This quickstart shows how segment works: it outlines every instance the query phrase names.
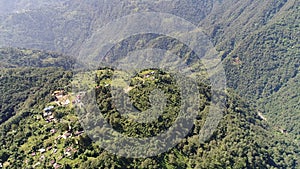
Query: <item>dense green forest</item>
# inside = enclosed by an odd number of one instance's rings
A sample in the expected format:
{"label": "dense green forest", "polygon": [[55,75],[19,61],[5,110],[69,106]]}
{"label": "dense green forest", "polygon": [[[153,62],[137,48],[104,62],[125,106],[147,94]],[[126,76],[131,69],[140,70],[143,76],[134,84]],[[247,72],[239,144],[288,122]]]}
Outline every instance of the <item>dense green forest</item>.
{"label": "dense green forest", "polygon": [[[299,6],[299,1],[295,1],[294,4],[289,5],[289,9],[284,9],[278,17],[269,23],[261,29],[251,34],[230,53],[226,59],[225,63],[228,81],[228,85],[233,88],[239,93],[249,100],[249,102],[256,106],[270,121],[273,125],[279,128],[288,128],[288,132],[294,137],[299,137],[299,126],[297,128],[299,112],[299,108],[291,101],[299,97],[295,96],[293,98],[289,96],[289,93],[297,93],[298,89],[297,78],[299,75],[300,52],[299,39],[300,26],[299,17],[300,13]],[[286,122],[288,118],[290,122]]]}
{"label": "dense green forest", "polygon": [[[133,0],[129,1],[109,0],[84,0],[41,1],[33,3],[29,0],[14,0],[10,1],[0,0],[0,94],[0,166],[7,168],[156,168],[299,168],[299,143],[300,127],[298,122],[300,117],[299,96],[299,78],[300,48],[299,44],[300,30],[300,1],[296,0],[257,1],[249,0],[179,0],[167,1],[163,0],[149,1]],[[158,69],[142,70],[130,79],[130,86],[123,90],[123,83],[113,85],[111,78],[115,74],[122,74],[123,72],[109,68],[100,68],[93,71],[79,70],[80,66],[74,58],[84,57],[81,52],[87,47],[86,42],[91,42],[99,29],[118,18],[141,12],[154,12],[169,13],[185,19],[201,28],[215,47],[223,62],[228,90],[220,92],[228,98],[224,115],[212,137],[204,143],[199,143],[199,133],[208,114],[211,90],[210,84],[200,80],[198,84],[200,96],[200,110],[188,135],[172,149],[157,156],[136,159],[116,156],[101,148],[102,143],[91,141],[91,133],[83,132],[85,126],[80,122],[82,113],[93,112],[89,99],[79,101],[76,96],[86,98],[74,92],[74,85],[85,85],[87,95],[96,94],[97,103],[107,122],[118,132],[135,138],[154,136],[169,128],[178,115],[178,106],[180,102],[179,90],[172,78],[171,74]],[[197,62],[197,57],[188,47],[177,40],[167,36],[149,33],[149,34],[131,36],[119,42],[107,53],[106,58],[120,57],[132,51],[150,48],[158,48],[171,51],[180,57],[186,59],[187,64]],[[146,125],[134,122],[136,118],[148,117],[135,112],[149,110],[151,102],[167,102],[164,113],[158,120]],[[117,106],[125,106],[129,103],[133,105],[132,114],[124,116],[119,113]],[[153,89],[158,88],[168,95],[159,99],[151,98]],[[96,83],[90,84],[85,81],[74,81],[74,77],[84,74]],[[113,96],[118,94],[129,96],[130,102],[123,100],[114,104]],[[202,73],[203,68],[200,62],[193,71]],[[97,44],[94,49],[92,45],[90,51],[97,51]],[[90,117],[96,119],[95,114],[89,113]],[[81,109],[82,104],[86,104],[86,110]],[[120,27],[118,31],[123,32],[126,28]],[[151,72],[150,79],[145,78]],[[50,113],[44,110],[50,107]]]}
{"label": "dense green forest", "polygon": [[268,119],[274,126],[276,128],[284,133],[289,137],[292,137],[299,141],[300,128],[299,123],[294,123],[294,121],[299,121],[300,116],[299,97],[299,93],[294,91],[299,91],[299,73],[297,76],[291,79],[277,92],[270,96],[265,99],[262,99],[260,104],[264,105],[263,109],[269,112]]}
{"label": "dense green forest", "polygon": [[[12,116],[19,110],[23,110],[24,108],[28,108],[40,102],[41,100],[36,98],[37,96],[41,97],[46,95],[50,91],[62,86],[53,82],[58,79],[67,76],[71,75],[64,73],[64,70],[70,69],[74,62],[72,59],[53,53],[47,53],[39,51],[33,50],[6,48],[0,49],[1,70],[0,80],[1,78],[1,84],[0,89],[2,94],[0,104],[0,123],[1,123],[7,120]],[[58,82],[63,81],[63,80],[58,80]]]}
{"label": "dense green forest", "polygon": [[[255,110],[231,90],[226,91],[224,96],[227,97],[226,110],[222,119],[212,137],[204,143],[199,142],[199,132],[207,116],[211,90],[209,86],[199,83],[199,92],[201,96],[200,108],[193,127],[185,138],[173,148],[164,153],[149,158],[129,158],[113,155],[99,146],[100,142],[93,142],[83,130],[84,129],[79,120],[77,110],[80,105],[76,99],[76,94],[72,93],[71,86],[72,72],[62,68],[45,67],[41,68],[27,67],[26,64],[18,63],[18,68],[7,67],[1,70],[7,72],[1,76],[7,81],[0,86],[9,91],[3,93],[8,95],[15,91],[15,97],[4,98],[9,99],[3,104],[13,108],[10,112],[15,115],[1,124],[1,139],[0,163],[6,168],[52,168],[56,167],[71,168],[185,168],[296,168],[299,162],[299,145],[284,134],[269,126],[267,122],[260,118]],[[171,126],[175,116],[179,97],[175,83],[171,81],[173,76],[159,70],[145,70],[132,77],[128,93],[136,110],[144,110],[149,108],[150,92],[155,88],[174,91],[166,96],[167,104],[163,116],[145,126],[130,120],[131,116],[121,116],[111,102],[112,93],[111,87],[115,85],[120,87],[120,83],[114,84],[111,80],[113,74],[121,72],[106,68],[100,69],[95,72],[78,72],[74,74],[85,73],[95,79],[95,83],[90,86],[96,93],[98,106],[108,123],[112,125],[116,131],[120,132],[127,136],[136,137],[154,136]],[[11,55],[18,56],[24,53],[32,53],[26,57],[32,58],[32,62],[37,62],[41,59],[34,54],[37,53],[41,56],[50,58],[49,53],[20,49],[14,49],[8,48],[1,51],[10,51]],[[69,99],[73,102],[64,104],[65,100],[58,100],[53,93],[57,90],[64,90],[62,98]],[[53,106],[52,115],[45,115],[44,107]],[[27,97],[16,97],[23,94]],[[55,55],[56,59],[61,58]],[[8,61],[7,64],[13,65]]]}
{"label": "dense green forest", "polygon": [[265,115],[272,119],[278,113],[276,110],[270,111],[263,108],[258,99],[264,99],[273,93],[279,91],[281,87],[298,73],[299,63],[299,1],[295,0],[260,1],[244,0],[213,0],[209,1],[181,0],[168,1],[160,0],[153,2],[135,0],[119,2],[118,0],[104,1],[92,0],[85,3],[79,0],[71,1],[66,0],[58,2],[54,0],[50,2],[31,3],[27,0],[15,0],[8,4],[2,0],[4,10],[0,17],[0,46],[13,46],[55,51],[72,56],[78,57],[83,43],[90,40],[98,29],[115,19],[126,15],[141,12],[156,12],[169,13],[185,19],[202,28],[214,44],[224,60],[224,65],[226,72],[228,85],[254,105],[258,106]]}

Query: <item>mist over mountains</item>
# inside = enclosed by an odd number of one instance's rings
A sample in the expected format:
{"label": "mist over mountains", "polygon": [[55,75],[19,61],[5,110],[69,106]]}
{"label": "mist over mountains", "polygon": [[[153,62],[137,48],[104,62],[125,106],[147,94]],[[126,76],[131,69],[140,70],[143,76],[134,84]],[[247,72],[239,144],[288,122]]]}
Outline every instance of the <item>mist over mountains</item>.
{"label": "mist over mountains", "polygon": [[[239,97],[232,93],[229,98],[233,97],[238,100],[243,100],[241,111],[231,106],[235,105],[234,98],[230,106],[230,113],[225,117],[234,116],[240,111],[244,116],[237,119],[244,121],[231,128],[241,128],[247,130],[251,125],[253,130],[257,128],[263,128],[261,132],[253,132],[258,141],[265,135],[274,136],[274,143],[270,143],[273,147],[278,143],[281,148],[288,144],[288,151],[292,152],[292,147],[299,144],[300,134],[300,128],[298,122],[300,118],[299,95],[300,31],[300,1],[294,0],[261,1],[257,0],[155,0],[85,0],[41,0],[37,1],[31,0],[0,0],[0,65],[4,75],[0,76],[6,83],[1,89],[5,96],[0,103],[2,122],[16,118],[20,109],[25,101],[27,106],[34,105],[36,110],[44,102],[38,100],[52,90],[51,83],[60,78],[64,79],[56,83],[67,86],[74,59],[85,59],[81,53],[88,47],[92,55],[97,51],[97,45],[93,46],[87,46],[94,41],[94,37],[103,27],[116,20],[129,15],[147,12],[167,13],[182,18],[201,29],[214,46],[225,70],[227,87],[232,89]],[[256,152],[268,152],[266,156],[261,156],[267,164],[260,163],[261,167],[267,165],[275,167],[297,166],[295,160],[279,159],[282,154],[278,153],[275,157],[270,154],[278,150],[268,151],[260,141]],[[131,37],[122,41],[123,46],[119,44],[112,49],[110,54],[118,53],[122,55],[125,49],[140,45],[157,35],[140,39]],[[29,85],[28,79],[20,76],[18,67],[25,70],[25,75],[38,80],[38,85]],[[232,118],[220,127],[219,134],[213,140],[218,142],[218,136],[225,145],[227,137],[222,137],[222,131]],[[43,91],[31,97],[26,96],[31,90],[38,91],[38,86],[43,84]],[[200,153],[193,152],[191,137],[186,139],[190,141],[189,152],[196,158]],[[11,83],[15,83],[18,79],[28,85],[17,85],[10,90],[8,89]],[[171,154],[186,158],[181,151],[173,150]],[[42,77],[38,77],[39,73],[46,77],[48,73],[52,75],[49,82]],[[126,31],[126,27],[119,27],[118,32]],[[257,111],[266,119],[264,120],[257,116]],[[252,133],[243,133],[247,139]],[[60,67],[59,72],[55,72],[55,67]],[[11,99],[8,97],[17,90]],[[215,150],[220,157],[221,151]],[[156,45],[155,41],[151,43],[152,47]],[[11,102],[15,102],[19,106],[14,106]],[[251,117],[255,118],[256,122],[252,122]],[[243,141],[240,147],[248,141]],[[118,159],[121,164],[124,159]],[[210,142],[209,147],[215,144]],[[298,149],[294,154],[299,154]],[[162,47],[164,41],[160,41]],[[230,134],[229,129],[225,133]],[[214,159],[210,155],[208,159]],[[69,58],[72,63],[67,62]],[[48,82],[44,85],[42,81]],[[25,121],[32,121],[32,118]],[[288,161],[285,165],[283,161]],[[32,67],[37,70],[33,71]]]}
{"label": "mist over mountains", "polygon": [[[105,25],[118,18],[131,14],[142,12],[156,12],[169,13],[183,18],[202,28],[204,32],[209,36],[224,60],[228,81],[229,87],[236,88],[238,92],[244,95],[248,98],[255,99],[266,96],[279,90],[282,85],[297,74],[298,70],[299,57],[299,2],[294,0],[264,1],[257,1],[247,0],[241,1],[229,0],[215,1],[211,0],[197,1],[190,0],[182,1],[120,1],[116,0],[108,1],[103,0],[83,1],[40,1],[36,2],[23,0],[17,0],[6,2],[2,0],[3,8],[0,20],[0,43],[2,47],[20,47],[53,51],[76,57],[78,57],[81,49],[86,42],[90,41],[94,33]],[[231,66],[235,59],[240,60],[240,65]],[[119,31],[123,31],[121,27]]]}

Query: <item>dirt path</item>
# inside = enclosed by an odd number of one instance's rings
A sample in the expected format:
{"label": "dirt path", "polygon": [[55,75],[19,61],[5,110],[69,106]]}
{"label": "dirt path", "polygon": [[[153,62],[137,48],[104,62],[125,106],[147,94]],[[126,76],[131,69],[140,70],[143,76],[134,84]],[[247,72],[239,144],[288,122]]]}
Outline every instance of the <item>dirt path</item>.
{"label": "dirt path", "polygon": [[268,121],[262,114],[261,112],[258,112],[258,116],[264,120],[264,121]]}

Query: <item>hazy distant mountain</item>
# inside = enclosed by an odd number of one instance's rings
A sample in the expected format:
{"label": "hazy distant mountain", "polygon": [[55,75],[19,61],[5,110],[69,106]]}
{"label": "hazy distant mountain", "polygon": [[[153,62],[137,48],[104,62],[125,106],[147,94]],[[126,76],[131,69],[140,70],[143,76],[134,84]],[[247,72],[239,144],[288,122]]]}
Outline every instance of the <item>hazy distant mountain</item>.
{"label": "hazy distant mountain", "polygon": [[69,1],[67,0],[41,0],[37,1],[31,0],[10,0],[8,1],[4,0],[0,0],[0,15],[5,15],[13,13],[21,13],[27,11],[34,10],[42,8],[49,8],[58,7],[62,5],[64,4],[62,3]]}
{"label": "hazy distant mountain", "polygon": [[[22,1],[13,5],[11,1],[11,8],[8,7],[9,11],[16,11],[24,7],[32,10],[22,10],[16,13],[11,13],[7,16],[3,16],[0,20],[1,24],[0,31],[0,41],[1,46],[8,46],[32,48],[55,51],[68,54],[75,55],[78,53],[78,47],[93,34],[93,32],[100,28],[114,19],[133,13],[149,11],[163,12],[167,12],[175,14],[192,21],[199,21],[208,13],[212,4],[204,1],[200,1],[195,3],[191,1],[156,1],[155,3],[150,1],[117,1],[119,0],[106,1],[100,0],[102,1],[67,1],[64,3],[54,3],[50,5],[44,4],[40,1],[40,5],[36,4],[32,5]],[[21,2],[27,5],[20,5]]]}

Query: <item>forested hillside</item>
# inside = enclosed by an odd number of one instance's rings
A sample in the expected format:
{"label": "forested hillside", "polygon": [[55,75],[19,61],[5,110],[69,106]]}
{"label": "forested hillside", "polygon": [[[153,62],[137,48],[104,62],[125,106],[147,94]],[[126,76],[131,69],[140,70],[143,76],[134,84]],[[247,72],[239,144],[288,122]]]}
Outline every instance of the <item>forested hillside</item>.
{"label": "forested hillside", "polygon": [[32,10],[39,9],[46,6],[50,7],[54,7],[60,5],[61,5],[66,1],[64,0],[59,0],[61,1],[53,0],[42,0],[35,2],[33,2],[29,0],[12,0],[8,2],[4,0],[0,0],[0,15],[6,15],[12,13],[23,12]]}
{"label": "forested hillside", "polygon": [[[299,2],[297,1],[287,12],[283,10],[282,14],[258,31],[253,32],[232,51],[227,59],[227,68],[229,85],[237,89],[241,94],[246,95],[247,98],[253,98],[255,99],[267,96],[279,90],[286,82],[297,74],[299,70],[299,54],[300,49],[299,42],[299,33],[300,27],[299,14]],[[239,63],[234,62],[239,59]]]}
{"label": "forested hillside", "polygon": [[[292,136],[299,138],[299,134],[297,126],[298,122],[299,109],[292,100],[300,98],[298,96],[290,97],[286,91],[297,93],[298,89],[297,78],[299,75],[300,51],[299,40],[300,34],[299,5],[299,1],[294,1],[296,2],[289,1],[290,5],[283,10],[281,12],[275,19],[261,29],[251,34],[232,51],[225,60],[228,83],[229,86],[235,88],[238,93],[249,99],[249,101],[258,107],[267,116],[271,123],[280,128],[285,128],[287,127]],[[263,101],[261,102],[256,102],[257,98]],[[282,119],[289,119],[289,123],[288,121]],[[270,105],[274,105],[271,109]],[[266,104],[270,106],[265,106]]]}
{"label": "forested hillside", "polygon": [[[72,73],[67,70],[48,67],[40,68],[32,68],[24,66],[17,68],[5,68],[4,71],[11,71],[6,76],[9,80],[5,81],[4,86],[15,86],[10,90],[17,90],[15,100],[8,100],[4,105],[12,106],[21,105],[12,111],[15,115],[0,125],[1,131],[1,139],[0,163],[6,168],[29,168],[33,167],[46,168],[99,168],[206,168],[296,168],[299,163],[299,145],[291,140],[285,138],[285,134],[275,130],[257,115],[256,111],[230,90],[224,95],[227,99],[226,110],[222,119],[212,137],[204,143],[199,142],[199,133],[208,113],[210,87],[199,83],[201,98],[200,110],[194,122],[194,126],[187,136],[177,145],[165,153],[152,157],[135,159],[116,156],[99,147],[98,142],[92,142],[84,131],[75,108],[81,105],[78,96],[71,91],[70,84]],[[163,117],[170,120],[160,120],[145,127],[132,123],[131,117],[120,116],[112,103],[110,85],[115,85],[111,80],[112,75],[119,72],[107,69],[100,69],[95,72],[77,72],[81,73],[87,73],[95,77],[95,84],[90,86],[96,93],[98,105],[108,122],[118,131],[126,135],[134,137],[147,136],[153,136],[171,125],[175,115],[172,109],[176,108],[177,92],[170,93],[165,99],[172,99],[167,103],[172,105],[167,109]],[[142,110],[147,109],[149,104],[148,94],[155,86],[164,89],[176,91],[176,87],[172,82],[169,75],[157,70],[145,70],[133,77],[130,89],[128,93],[132,99],[136,108]],[[35,57],[37,52],[41,57],[49,54],[39,51],[13,49],[3,49],[3,51],[10,51],[11,56],[23,56],[25,51],[31,53],[25,56],[34,63],[39,62],[39,57]],[[19,87],[21,83],[16,83],[16,79],[21,81],[23,88]],[[22,100],[22,95],[28,96]],[[47,112],[51,110],[51,115]]]}
{"label": "forested hillside", "polygon": [[[10,13],[1,17],[0,38],[2,46],[12,46],[50,50],[75,56],[78,54],[81,45],[87,40],[99,29],[116,18],[140,12],[154,12],[169,13],[181,17],[194,24],[204,28],[205,32],[210,35],[215,44],[228,54],[236,45],[241,40],[266,24],[286,5],[293,3],[285,0],[276,1],[257,1],[243,0],[245,1],[229,0],[200,1],[188,0],[183,1],[177,0],[171,1],[159,0],[154,2],[146,1],[121,1],[117,0],[105,1],[102,0],[98,1],[93,0],[86,2],[76,0],[74,1],[65,1],[65,3],[55,3],[51,8],[47,5],[40,5],[40,8],[31,7],[32,10],[19,13]],[[120,28],[120,32],[124,28]]]}
{"label": "forested hillside", "polygon": [[24,109],[30,109],[30,107],[40,102],[40,99],[35,97],[41,97],[46,95],[52,90],[58,87],[65,87],[52,82],[56,81],[60,83],[60,80],[56,80],[67,76],[71,77],[63,71],[70,69],[74,61],[67,57],[53,53],[47,53],[35,50],[18,49],[8,48],[2,48],[0,51],[0,61],[1,73],[0,77],[1,83],[0,90],[2,95],[0,102],[0,123],[4,122],[14,115],[19,111],[24,111]]}
{"label": "forested hillside", "polygon": [[[1,134],[0,165],[9,168],[59,167],[102,168],[231,168],[299,168],[300,149],[299,102],[300,25],[300,0],[268,0],[264,1],[254,0],[157,0],[153,1],[135,0],[126,1],[112,0],[63,0],[39,1],[34,3],[29,0],[14,0],[10,1],[0,0],[0,90],[2,95],[0,99],[0,129]],[[100,148],[98,144],[90,140],[79,121],[75,109],[81,106],[76,99],[78,95],[71,90],[74,74],[86,73],[94,77],[97,84],[87,85],[94,89],[98,95],[98,106],[104,110],[108,122],[118,131],[129,136],[151,136],[170,126],[176,114],[175,110],[166,110],[163,122],[158,121],[157,125],[150,125],[144,128],[121,117],[112,105],[109,85],[112,70],[101,69],[82,73],[73,66],[78,63],[75,59],[81,60],[87,58],[80,53],[88,47],[92,53],[99,46],[88,46],[100,29],[117,18],[141,12],[154,12],[169,13],[185,19],[201,28],[215,47],[223,62],[228,90],[225,95],[228,99],[224,116],[212,138],[203,144],[198,143],[198,135],[208,112],[210,86],[201,86],[202,102],[201,109],[192,130],[181,143],[167,152],[155,157],[136,159],[118,157]],[[167,50],[176,49],[177,54],[183,57],[193,57],[185,44],[166,36],[154,34],[132,36],[115,44],[106,57],[120,56],[134,50],[160,47]],[[132,79],[132,89],[128,93],[134,101],[135,108],[142,110],[149,108],[149,91],[155,85],[167,85],[176,94],[176,87],[171,83],[153,83],[144,79],[143,71]],[[163,82],[167,75],[159,70],[151,80]],[[118,32],[126,31],[126,27],[119,27]],[[43,109],[51,107],[51,115]],[[169,102],[172,106],[176,107],[176,103]],[[147,87],[145,89],[137,87],[135,85]],[[55,93],[59,93],[57,98]]]}
{"label": "forested hillside", "polygon": [[[32,10],[17,13],[12,11],[6,15],[0,16],[1,27],[0,28],[0,40],[2,46],[10,46],[31,48],[55,51],[77,57],[84,42],[88,41],[98,29],[115,19],[129,14],[133,14],[139,12],[147,12],[151,11],[169,13],[176,15],[204,28],[203,31],[208,34],[222,56],[225,60],[225,65],[229,86],[235,89],[247,98],[251,100],[265,96],[276,91],[294,75],[298,69],[297,65],[299,53],[299,7],[299,1],[294,0],[264,1],[252,1],[248,0],[240,1],[233,0],[211,1],[195,1],[191,0],[167,2],[163,0],[154,2],[142,1],[125,1],[121,2],[113,0],[109,2],[95,1],[84,2],[80,1],[64,1],[64,3],[55,3],[50,7],[46,4],[35,7],[28,6],[27,8]],[[239,64],[235,64],[236,59]],[[119,31],[123,31],[121,27]]]}
{"label": "forested hillside", "polygon": [[298,74],[297,73],[296,77],[291,78],[280,90],[266,98],[261,100],[261,105],[264,105],[263,110],[267,111],[266,116],[271,123],[272,124],[280,131],[286,134],[287,137],[291,137],[294,138],[299,141],[300,128],[299,123],[296,122],[300,120],[299,93],[300,89],[299,86],[300,86],[299,82],[300,75]]}

